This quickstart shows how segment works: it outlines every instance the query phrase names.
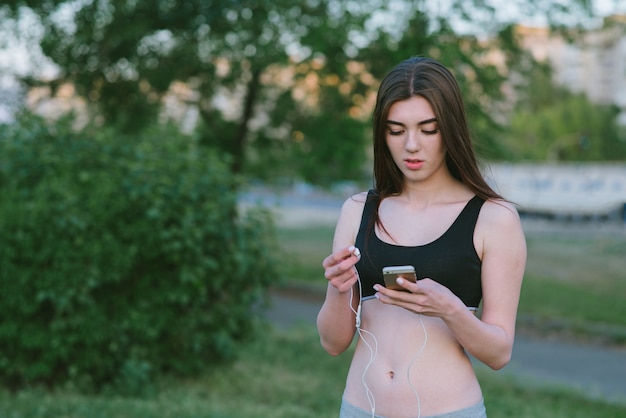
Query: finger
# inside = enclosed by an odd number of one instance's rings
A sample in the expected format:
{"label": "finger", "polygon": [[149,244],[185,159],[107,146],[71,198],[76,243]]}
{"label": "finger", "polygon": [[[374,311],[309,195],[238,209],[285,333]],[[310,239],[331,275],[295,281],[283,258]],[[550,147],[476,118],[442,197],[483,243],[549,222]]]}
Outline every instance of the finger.
{"label": "finger", "polygon": [[387,296],[395,298],[401,298],[402,295],[409,295],[418,291],[418,286],[414,283],[400,277],[396,279],[396,283],[401,287],[407,290],[399,290],[388,288],[380,284],[376,284],[374,287],[375,290]]}
{"label": "finger", "polygon": [[325,267],[325,276],[327,279],[331,279],[335,277],[343,274],[348,271],[355,272],[354,265],[360,260],[356,256],[352,255],[336,264]]}
{"label": "finger", "polygon": [[338,279],[332,279],[331,284],[341,292],[344,292],[350,290],[355,284],[357,280],[357,278],[356,274],[352,274],[352,275],[346,278]]}
{"label": "finger", "polygon": [[352,288],[358,279],[358,277],[354,269],[352,269],[345,272],[341,276],[333,277],[330,281],[331,285],[336,288],[341,292],[344,292]]}
{"label": "finger", "polygon": [[419,285],[416,283],[405,279],[401,277],[396,278],[396,283],[401,287],[407,290],[412,293],[417,293],[419,290]]}
{"label": "finger", "polygon": [[343,261],[351,256],[355,256],[358,260],[360,257],[360,252],[357,247],[352,246],[348,246],[338,250],[331,254],[323,260],[322,266],[325,268],[331,267]]}
{"label": "finger", "polygon": [[419,303],[419,299],[413,294],[407,292],[394,290],[384,289],[375,294],[375,297],[381,302],[388,305],[393,305],[407,310],[408,311],[419,314],[424,314],[426,311],[424,306]]}
{"label": "finger", "polygon": [[346,259],[332,267],[327,268],[325,271],[325,277],[329,280],[339,279],[344,281],[356,275],[354,264],[359,260],[354,257],[349,257],[351,258]]}
{"label": "finger", "polygon": [[398,301],[402,300],[404,295],[408,295],[407,292],[396,290],[390,289],[378,284],[373,287],[377,291],[376,296],[382,301],[386,301],[384,302],[394,304]]}
{"label": "finger", "polygon": [[402,306],[407,303],[401,299],[400,295],[395,294],[401,294],[406,292],[390,290],[389,289],[388,293],[379,292],[375,294],[375,297],[381,302],[388,305]]}

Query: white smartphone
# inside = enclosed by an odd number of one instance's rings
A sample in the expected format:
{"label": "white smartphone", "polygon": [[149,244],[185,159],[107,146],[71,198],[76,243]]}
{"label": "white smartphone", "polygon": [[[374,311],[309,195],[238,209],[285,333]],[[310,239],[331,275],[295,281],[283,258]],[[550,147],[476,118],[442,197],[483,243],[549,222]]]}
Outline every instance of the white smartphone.
{"label": "white smartphone", "polygon": [[398,285],[396,281],[398,277],[402,277],[402,278],[411,282],[415,283],[417,281],[415,268],[411,265],[403,265],[401,266],[390,266],[384,267],[382,271],[385,284],[385,288],[386,287],[390,289],[403,291],[407,291],[406,289]]}

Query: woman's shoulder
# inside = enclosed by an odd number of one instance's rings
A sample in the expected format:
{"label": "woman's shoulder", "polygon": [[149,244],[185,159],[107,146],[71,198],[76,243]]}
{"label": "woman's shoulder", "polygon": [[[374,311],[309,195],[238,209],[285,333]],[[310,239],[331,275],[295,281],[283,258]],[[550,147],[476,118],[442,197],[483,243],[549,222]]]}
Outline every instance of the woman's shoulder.
{"label": "woman's shoulder", "polygon": [[503,199],[489,199],[484,202],[480,213],[477,226],[479,227],[483,226],[491,230],[496,230],[503,231],[512,228],[516,229],[521,227],[521,222],[520,217],[515,205],[512,203]]}
{"label": "woman's shoulder", "polygon": [[500,217],[512,217],[519,220],[519,215],[516,206],[512,202],[502,199],[497,199],[486,199],[483,205],[483,210],[491,216]]}
{"label": "woman's shoulder", "polygon": [[349,245],[354,245],[357,235],[365,203],[367,199],[367,192],[358,193],[348,198],[344,201],[336,227],[333,248],[336,249]]}
{"label": "woman's shoulder", "polygon": [[514,204],[510,202],[500,199],[488,199],[484,203],[479,214],[475,228],[476,247],[484,264],[486,261],[487,254],[491,254],[488,259],[501,262],[509,257],[517,259],[521,259],[525,257],[525,239],[520,217]]}
{"label": "woman's shoulder", "polygon": [[347,211],[347,214],[351,214],[355,212],[361,213],[367,200],[368,194],[370,192],[360,192],[349,197],[343,202],[342,209],[342,213]]}

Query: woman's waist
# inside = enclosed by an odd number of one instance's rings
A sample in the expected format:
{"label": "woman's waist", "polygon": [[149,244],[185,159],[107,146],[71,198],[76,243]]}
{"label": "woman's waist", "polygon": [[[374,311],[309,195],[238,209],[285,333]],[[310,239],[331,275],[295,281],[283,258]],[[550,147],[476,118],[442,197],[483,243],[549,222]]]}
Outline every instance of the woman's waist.
{"label": "woman's waist", "polygon": [[380,346],[378,353],[370,353],[368,348],[362,345],[355,352],[347,378],[344,396],[349,402],[366,410],[370,410],[372,398],[376,406],[376,413],[385,416],[418,416],[414,413],[419,404],[422,416],[433,415],[443,412],[442,407],[448,410],[457,410],[474,404],[482,398],[482,393],[470,360],[464,353],[441,349],[439,355],[434,355],[438,348],[432,345],[430,350],[412,352],[413,347],[406,350],[406,355],[390,355]]}
{"label": "woman's waist", "polygon": [[459,354],[464,351],[447,325],[441,318],[418,315],[402,308],[395,306],[385,306],[376,301],[368,304],[378,303],[383,306],[376,310],[370,310],[368,305],[363,311],[361,326],[361,337],[358,341],[357,351],[361,348],[358,346],[372,344],[378,345],[382,351],[392,357],[400,356],[404,354],[408,356],[419,350],[430,350],[434,348]]}
{"label": "woman's waist", "polygon": [[465,370],[471,370],[473,375],[473,368],[470,360],[463,348],[452,336],[433,331],[427,328],[425,334],[400,335],[386,332],[377,334],[374,332],[361,330],[351,365],[351,372],[361,373],[365,371],[370,375],[380,374],[376,378],[389,377],[390,384],[396,384],[394,377],[399,376],[411,377],[422,380],[440,379],[444,376],[449,376],[453,379]]}
{"label": "woman's waist", "polygon": [[456,405],[459,409],[477,402],[482,396],[471,362],[462,347],[441,321],[435,318],[423,318],[422,324],[405,327],[383,326],[376,321],[371,322],[369,331],[365,324],[358,337],[358,341],[348,375],[345,395],[347,399],[356,405],[369,408],[365,387],[373,394],[374,398],[402,404],[404,402],[409,410],[415,407],[417,393],[426,410],[436,409],[442,402],[448,405]]}

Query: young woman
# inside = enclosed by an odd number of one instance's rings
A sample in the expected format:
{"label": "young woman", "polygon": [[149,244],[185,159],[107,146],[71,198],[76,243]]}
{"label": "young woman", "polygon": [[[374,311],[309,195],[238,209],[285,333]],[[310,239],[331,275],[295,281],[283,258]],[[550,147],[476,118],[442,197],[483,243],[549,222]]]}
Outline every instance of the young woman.
{"label": "young woman", "polygon": [[[353,196],[344,203],[336,228],[332,253],[322,262],[328,284],[326,299],[316,319],[322,346],[330,355],[338,355],[348,349],[357,333],[358,337],[343,396],[340,417],[461,417],[466,418],[487,416],[482,393],[467,352],[493,369],[500,369],[508,363],[512,352],[518,303],[526,259],[525,240],[517,211],[488,186],[479,170],[469,134],[460,88],[449,70],[435,60],[417,57],[402,62],[387,75],[380,85],[374,116],[374,190]],[[417,283],[400,278],[396,281],[403,290],[392,290],[384,286],[382,268],[396,265],[413,265],[417,273]],[[475,313],[482,299],[481,316]]]}

